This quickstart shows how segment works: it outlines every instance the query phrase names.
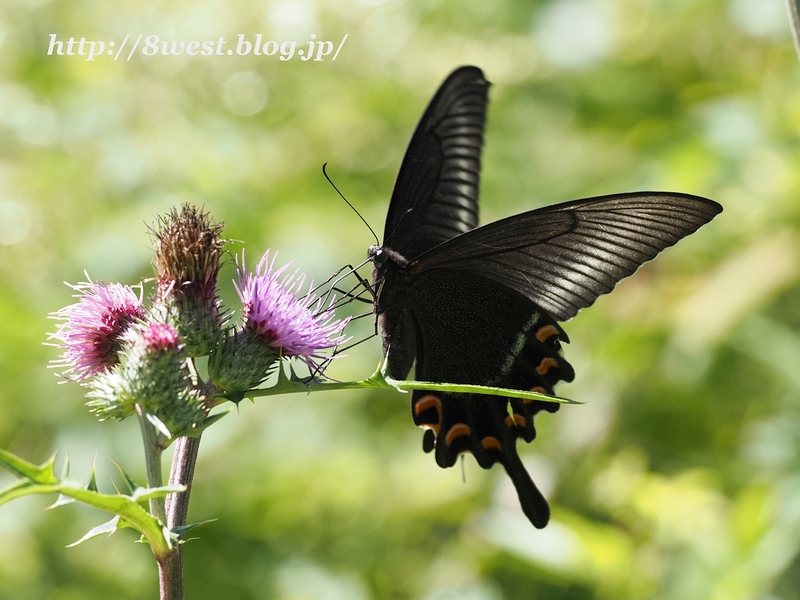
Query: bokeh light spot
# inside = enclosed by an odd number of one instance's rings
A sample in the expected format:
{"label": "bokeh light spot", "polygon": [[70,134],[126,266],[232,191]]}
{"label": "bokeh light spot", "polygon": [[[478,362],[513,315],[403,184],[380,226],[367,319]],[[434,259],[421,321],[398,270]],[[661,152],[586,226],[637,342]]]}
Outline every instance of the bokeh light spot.
{"label": "bokeh light spot", "polygon": [[26,207],[18,202],[10,201],[0,201],[0,244],[7,245],[13,245],[25,239],[30,231],[31,227],[31,217],[30,213]]}
{"label": "bokeh light spot", "polygon": [[587,0],[559,0],[549,4],[539,12],[534,23],[534,36],[543,55],[550,63],[560,67],[574,69],[589,66],[601,60],[607,55],[611,41],[611,31],[608,11],[604,4]]}
{"label": "bokeh light spot", "polygon": [[261,111],[266,106],[269,95],[267,85],[263,78],[251,71],[235,73],[224,83],[222,95],[223,103],[233,113],[240,116],[251,116]]}

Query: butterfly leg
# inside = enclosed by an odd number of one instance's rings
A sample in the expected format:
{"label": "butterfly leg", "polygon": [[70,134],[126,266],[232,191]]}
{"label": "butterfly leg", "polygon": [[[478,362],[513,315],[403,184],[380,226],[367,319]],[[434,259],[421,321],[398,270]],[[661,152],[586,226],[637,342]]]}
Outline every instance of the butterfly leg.
{"label": "butterfly leg", "polygon": [[[331,293],[336,292],[343,294],[348,298],[355,299],[360,301],[373,303],[375,298],[375,293],[370,283],[358,273],[358,270],[370,261],[366,261],[354,267],[349,264],[342,267],[335,272],[324,282],[316,287],[311,293],[315,293],[329,284],[331,284],[324,298],[324,303],[328,303]],[[351,275],[354,275],[359,283],[353,286],[349,291],[345,291],[337,287],[339,283]],[[353,295],[353,291],[360,287],[371,295],[369,300],[360,298],[361,293]]]}

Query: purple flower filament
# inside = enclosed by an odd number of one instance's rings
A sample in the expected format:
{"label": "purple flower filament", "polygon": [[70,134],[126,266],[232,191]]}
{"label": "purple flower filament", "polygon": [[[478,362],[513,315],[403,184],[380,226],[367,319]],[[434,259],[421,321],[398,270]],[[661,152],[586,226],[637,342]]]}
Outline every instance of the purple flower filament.
{"label": "purple flower filament", "polygon": [[329,359],[320,351],[338,346],[345,339],[341,332],[350,319],[336,320],[332,306],[334,299],[327,307],[310,291],[303,296],[298,295],[305,282],[305,274],[298,277],[297,271],[280,279],[289,264],[274,271],[275,256],[270,262],[268,250],[258,264],[255,274],[247,273],[243,252],[240,265],[237,259],[238,283],[234,282],[243,306],[244,327],[262,336],[271,347],[288,357],[296,357],[313,370],[317,370],[321,362]]}
{"label": "purple flower filament", "polygon": [[79,301],[54,313],[53,318],[66,321],[58,326],[58,331],[51,335],[51,339],[57,340],[64,349],[59,364],[67,367],[63,374],[68,380],[82,380],[107,370],[117,364],[121,338],[130,325],[144,316],[141,299],[131,287],[116,283],[109,284],[99,281],[94,283],[86,282],[71,287],[80,292]]}

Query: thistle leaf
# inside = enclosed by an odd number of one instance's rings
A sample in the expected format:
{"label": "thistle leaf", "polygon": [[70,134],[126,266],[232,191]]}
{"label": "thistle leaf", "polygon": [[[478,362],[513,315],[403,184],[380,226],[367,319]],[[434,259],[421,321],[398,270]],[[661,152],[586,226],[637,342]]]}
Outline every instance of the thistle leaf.
{"label": "thistle leaf", "polygon": [[170,532],[173,536],[174,539],[178,539],[184,535],[187,532],[199,526],[216,521],[218,519],[208,519],[202,521],[191,523],[181,526],[174,527]]}
{"label": "thistle leaf", "polygon": [[96,479],[95,460],[94,457],[92,463],[90,479],[85,489],[92,491],[97,492],[98,490]]}
{"label": "thistle leaf", "polygon": [[114,461],[112,462],[117,468],[122,476],[124,484],[124,492],[130,495],[133,494],[135,490],[141,487],[131,478],[123,468],[123,467]]}
{"label": "thistle leaf", "polygon": [[119,516],[115,516],[114,518],[107,522],[92,529],[79,540],[66,546],[68,548],[76,546],[90,539],[106,534],[111,535],[118,529],[122,527],[119,524],[121,520]]}
{"label": "thistle leaf", "polygon": [[57,506],[73,501],[79,501],[94,507],[114,514],[119,518],[92,530],[76,544],[104,533],[110,533],[113,524],[113,528],[132,527],[141,533],[149,544],[156,559],[160,560],[172,551],[173,547],[171,534],[158,519],[145,510],[138,502],[185,490],[184,486],[165,486],[157,488],[137,488],[132,495],[103,494],[96,491],[96,483],[93,468],[90,486],[84,487],[78,480],[70,478],[60,481],[54,475],[54,457],[43,465],[38,467],[4,450],[0,450],[0,464],[20,477],[19,481],[0,491],[0,505],[16,498],[34,494],[55,493],[61,495],[53,506]]}
{"label": "thistle leaf", "polygon": [[0,465],[18,476],[18,477],[28,479],[35,483],[39,484],[48,485],[58,483],[54,467],[56,455],[54,455],[45,463],[40,466],[35,465],[26,461],[7,451],[0,449]]}
{"label": "thistle leaf", "polygon": [[75,500],[64,495],[60,494],[57,500],[51,505],[46,508],[49,510],[61,506],[73,503],[75,502]]}

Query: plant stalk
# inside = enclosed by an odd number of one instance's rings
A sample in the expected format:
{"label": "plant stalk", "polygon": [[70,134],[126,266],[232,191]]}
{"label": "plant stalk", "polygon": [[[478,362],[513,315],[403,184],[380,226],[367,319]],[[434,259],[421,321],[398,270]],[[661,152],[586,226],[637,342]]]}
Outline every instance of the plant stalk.
{"label": "plant stalk", "polygon": [[[155,426],[150,422],[141,406],[137,405],[136,409],[141,428],[145,455],[147,484],[149,488],[160,487],[163,483],[161,460],[162,450],[160,440],[160,435]],[[159,584],[160,600],[183,600],[183,578],[182,569],[175,563],[179,550],[174,548],[166,555],[157,559],[159,575]],[[149,499],[150,513],[159,520],[161,526],[169,530],[164,497]]]}
{"label": "plant stalk", "polygon": [[[148,419],[141,406],[136,404],[136,411],[139,418],[143,441],[145,455],[147,484],[149,488],[162,487],[163,481],[161,460],[162,452],[160,435],[156,428]],[[167,523],[164,497],[149,499],[150,512],[164,525]]]}
{"label": "plant stalk", "polygon": [[169,556],[162,561],[158,561],[159,577],[159,596],[160,600],[184,600],[184,595],[183,578],[182,561],[179,565],[177,558],[181,549],[176,549]]}
{"label": "plant stalk", "polygon": [[793,40],[795,49],[799,60],[800,58],[800,0],[786,0],[786,3]]}
{"label": "plant stalk", "polygon": [[[186,486],[186,491],[179,493],[175,493],[168,495],[166,503],[166,520],[167,526],[170,530],[187,524],[188,508],[193,478],[200,441],[200,437],[181,437],[175,443],[175,449],[169,481]],[[160,588],[161,600],[184,600],[183,547],[180,543],[167,560],[159,564]]]}
{"label": "plant stalk", "polygon": [[418,390],[442,391],[458,393],[470,393],[569,404],[583,404],[560,396],[553,396],[536,392],[480,385],[447,383],[395,379],[389,375],[386,363],[382,363],[375,373],[366,379],[360,381],[340,382],[334,381],[314,382],[302,381],[295,378],[293,372],[291,378],[287,376],[282,367],[278,373],[278,380],[272,387],[254,389],[239,395],[235,398],[233,394],[217,394],[218,402],[229,400],[237,402],[243,398],[252,398],[291,393],[303,393],[352,389],[390,389],[403,392]]}

